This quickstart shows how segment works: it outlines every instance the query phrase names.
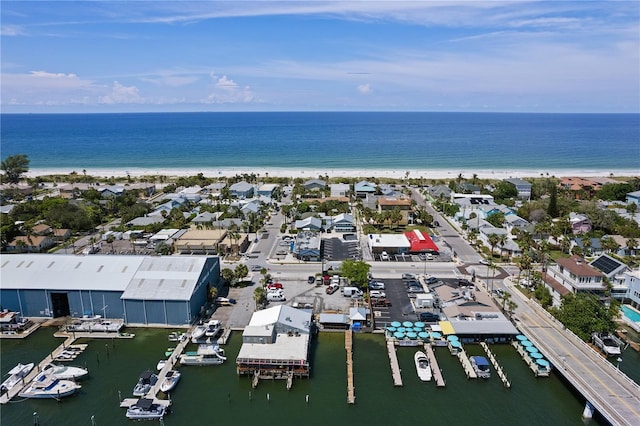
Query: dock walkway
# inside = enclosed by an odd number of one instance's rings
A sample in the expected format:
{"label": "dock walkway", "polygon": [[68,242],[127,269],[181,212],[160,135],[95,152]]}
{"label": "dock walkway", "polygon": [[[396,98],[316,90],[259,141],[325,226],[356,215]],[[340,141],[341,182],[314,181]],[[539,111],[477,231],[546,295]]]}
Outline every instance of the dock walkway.
{"label": "dock walkway", "polygon": [[431,344],[426,344],[425,342],[424,346],[425,352],[429,360],[435,382],[437,387],[445,387],[445,382],[440,369]]}
{"label": "dock walkway", "polygon": [[492,352],[486,342],[480,342],[481,347],[483,348],[493,366],[497,373],[503,384],[506,388],[510,388],[511,385],[505,373]]}
{"label": "dock walkway", "polygon": [[394,386],[403,386],[402,378],[401,376],[401,372],[397,358],[396,349],[394,343],[391,341],[387,341],[387,348],[390,361],[391,371],[392,369],[392,375]]}
{"label": "dock walkway", "polygon": [[465,351],[463,349],[458,352],[457,356],[463,368],[468,379],[477,379],[477,375],[473,368],[469,359]]}
{"label": "dock walkway", "polygon": [[353,345],[352,330],[350,329],[345,332],[345,348],[346,352],[347,374],[347,400],[348,404],[355,404],[355,390],[353,372]]}

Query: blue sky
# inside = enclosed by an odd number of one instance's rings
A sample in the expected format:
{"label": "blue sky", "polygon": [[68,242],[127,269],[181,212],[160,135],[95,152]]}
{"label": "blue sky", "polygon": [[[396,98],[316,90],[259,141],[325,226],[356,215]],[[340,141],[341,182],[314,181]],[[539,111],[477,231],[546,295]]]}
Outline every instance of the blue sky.
{"label": "blue sky", "polygon": [[1,1],[1,106],[3,112],[223,111],[263,111],[332,110],[560,112],[640,112],[640,1],[515,2],[351,1],[332,2],[218,1],[41,2]]}

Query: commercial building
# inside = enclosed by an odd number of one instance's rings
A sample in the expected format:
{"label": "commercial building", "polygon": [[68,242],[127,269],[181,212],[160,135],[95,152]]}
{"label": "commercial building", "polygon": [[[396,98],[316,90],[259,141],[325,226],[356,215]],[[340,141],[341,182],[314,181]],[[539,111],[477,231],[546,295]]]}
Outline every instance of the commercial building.
{"label": "commercial building", "polygon": [[98,316],[107,319],[120,319],[130,325],[188,325],[195,321],[207,299],[208,289],[219,286],[220,264],[218,257],[192,256],[113,256],[91,255],[85,256],[42,254],[2,255],[0,270],[2,281],[0,285],[0,304],[3,309],[19,312],[26,317],[40,317],[44,318]]}

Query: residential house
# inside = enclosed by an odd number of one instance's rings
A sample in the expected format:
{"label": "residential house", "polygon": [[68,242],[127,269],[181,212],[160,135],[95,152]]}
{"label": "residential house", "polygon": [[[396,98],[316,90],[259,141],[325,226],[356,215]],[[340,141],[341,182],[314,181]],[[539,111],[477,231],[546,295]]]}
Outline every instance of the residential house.
{"label": "residential house", "polygon": [[190,221],[197,227],[213,227],[213,222],[219,220],[223,213],[221,212],[204,212],[199,214],[194,218]]}
{"label": "residential house", "polygon": [[306,191],[318,191],[323,189],[326,187],[326,183],[324,180],[318,179],[311,179],[307,181],[303,183],[303,185]]}
{"label": "residential house", "polygon": [[604,253],[601,240],[600,238],[590,238],[586,239],[587,243],[585,246],[585,241],[581,238],[574,238],[571,242],[570,248],[579,247],[582,252],[585,256],[598,256]]}
{"label": "residential house", "polygon": [[569,220],[572,230],[573,234],[582,234],[590,232],[592,228],[592,223],[588,216],[579,213],[571,212],[569,215]]}
{"label": "residential house", "polygon": [[52,234],[53,230],[49,225],[42,223],[41,223],[32,227],[31,232],[32,230],[33,234],[41,236],[48,235]]}
{"label": "residential house", "polygon": [[149,216],[137,217],[126,223],[126,227],[144,227],[155,224],[164,222],[165,218],[160,215],[152,215],[154,216]]}
{"label": "residential house", "polygon": [[97,189],[100,193],[102,198],[111,198],[120,196],[124,194],[125,192],[125,187],[121,185],[110,185],[112,186],[101,187]]}
{"label": "residential house", "polygon": [[438,185],[432,186],[427,188],[427,192],[433,200],[443,200],[450,199],[453,192],[447,185]]}
{"label": "residential house", "polygon": [[[634,270],[624,273],[625,279],[625,284],[628,289],[628,297],[627,302],[635,308],[640,310],[640,269],[636,268]],[[634,324],[634,329],[638,332],[640,332],[639,323],[629,321],[630,325]]]}
{"label": "residential house", "polygon": [[534,228],[532,224],[526,220],[515,214],[505,215],[505,221],[504,225],[509,234],[513,234],[514,229],[521,231],[530,231]]}
{"label": "residential house", "polygon": [[634,191],[636,192],[631,192],[626,194],[626,203],[629,204],[634,203],[639,206],[640,206],[640,191]]}
{"label": "residential house", "polygon": [[51,237],[47,236],[30,235],[28,236],[18,236],[6,245],[6,252],[19,252],[40,253],[56,245],[55,241]]}
{"label": "residential house", "polygon": [[329,222],[325,228],[330,229],[336,232],[344,233],[347,232],[354,232],[355,230],[354,217],[350,214],[346,213],[342,213],[329,218]]}
{"label": "residential house", "polygon": [[396,224],[401,225],[406,225],[413,221],[413,215],[411,199],[405,198],[378,198],[378,213],[389,211],[399,210],[403,218]]}
{"label": "residential house", "polygon": [[296,220],[295,225],[295,229],[299,230],[319,232],[322,228],[322,220],[316,217],[311,216],[301,220]]}
{"label": "residential house", "polygon": [[463,193],[468,194],[480,195],[482,189],[478,186],[469,182],[463,182],[457,185],[459,191]]}
{"label": "residential house", "polygon": [[231,196],[237,198],[244,199],[253,197],[254,193],[254,185],[250,184],[245,181],[234,183],[234,184],[230,186],[229,191]]}
{"label": "residential house", "polygon": [[503,228],[497,228],[490,225],[479,228],[479,240],[487,247],[491,249],[490,238],[491,235],[497,235],[501,237],[504,236],[506,239],[504,244],[499,244],[493,247],[494,253],[505,254],[511,257],[522,253],[520,247],[511,239],[507,230]]}
{"label": "residential house", "polygon": [[61,229],[54,229],[53,232],[53,236],[55,240],[59,242],[68,240],[71,236],[71,230],[69,229],[65,229],[59,228]]}
{"label": "residential house", "polygon": [[374,195],[377,190],[377,186],[375,183],[369,182],[365,180],[359,182],[354,185],[354,190],[356,197],[360,198],[364,198],[368,195]]}
{"label": "residential house", "polygon": [[629,288],[628,288],[624,273],[632,271],[627,265],[626,265],[610,256],[603,254],[598,257],[588,264],[603,273],[611,285],[611,297],[620,300],[624,300],[627,296]]}
{"label": "residential house", "polygon": [[600,189],[603,183],[599,181],[577,177],[562,177],[558,184],[558,188],[572,195],[574,199],[589,199],[593,197],[598,189]]}
{"label": "residential house", "polygon": [[240,210],[244,217],[246,218],[251,213],[256,214],[260,213],[261,205],[260,201],[256,200],[252,200],[252,201],[244,203],[242,203]]}
{"label": "residential house", "polygon": [[265,183],[258,188],[258,195],[270,198],[272,198],[276,190],[278,189],[279,185],[277,184],[271,184]]}
{"label": "residential house", "polygon": [[587,293],[594,294],[600,297],[604,297],[606,290],[603,273],[597,269],[591,266],[580,256],[574,255],[569,258],[562,258],[558,259],[557,263],[551,265],[543,276],[543,280],[545,284],[552,292],[553,300],[555,306],[559,306],[561,302],[560,298],[564,295],[562,289],[557,286],[558,284],[567,291],[573,293]]}
{"label": "residential house", "polygon": [[15,208],[15,204],[7,204],[5,205],[0,205],[0,214],[10,214],[13,210]]}
{"label": "residential house", "polygon": [[203,194],[207,194],[214,197],[218,197],[221,195],[222,189],[226,187],[227,186],[225,182],[215,182],[208,185],[203,188]]}
{"label": "residential house", "polygon": [[504,180],[506,182],[511,184],[515,186],[518,192],[518,198],[527,200],[531,198],[532,187],[531,183],[519,178],[509,178]]}
{"label": "residential house", "polygon": [[341,183],[337,183],[335,184],[331,184],[330,187],[330,196],[333,197],[348,197],[350,192],[350,185],[348,184]]}

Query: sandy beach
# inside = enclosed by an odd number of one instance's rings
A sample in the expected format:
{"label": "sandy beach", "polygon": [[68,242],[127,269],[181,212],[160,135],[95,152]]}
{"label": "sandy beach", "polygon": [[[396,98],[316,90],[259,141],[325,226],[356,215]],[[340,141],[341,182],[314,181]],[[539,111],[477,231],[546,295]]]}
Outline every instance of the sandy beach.
{"label": "sandy beach", "polygon": [[[435,169],[425,170],[414,170],[332,169],[264,168],[258,169],[226,168],[204,169],[86,169],[86,175],[101,177],[123,177],[166,176],[173,177],[192,176],[202,173],[206,177],[228,177],[246,174],[254,174],[267,177],[314,178],[321,176],[328,176],[332,178],[385,178],[398,179],[407,177],[415,179],[456,179],[461,173],[464,178],[469,179],[475,174],[478,178],[501,180],[507,178],[533,178],[545,176],[564,177],[570,176],[591,177],[610,177],[639,176],[640,170],[613,170],[606,172],[599,170],[577,170],[573,169],[559,170],[442,170]],[[33,169],[24,175],[29,177],[68,174],[74,171],[79,174],[83,174],[83,170],[52,169]]]}

